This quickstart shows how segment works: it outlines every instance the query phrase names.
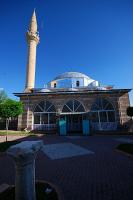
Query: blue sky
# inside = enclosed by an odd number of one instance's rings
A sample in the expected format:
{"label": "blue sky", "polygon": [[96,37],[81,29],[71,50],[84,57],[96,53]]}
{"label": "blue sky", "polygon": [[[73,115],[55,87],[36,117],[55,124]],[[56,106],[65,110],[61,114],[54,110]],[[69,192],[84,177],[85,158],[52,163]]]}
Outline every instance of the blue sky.
{"label": "blue sky", "polygon": [[[36,78],[36,87],[41,87],[59,74],[68,71],[78,71],[86,74],[92,78],[98,80],[102,84],[109,84],[113,85],[117,88],[132,88],[133,82],[132,76],[133,76],[133,0],[50,0],[25,0],[21,1],[15,0],[1,0],[0,5],[0,23],[1,27],[0,40],[0,88],[4,88],[7,93],[11,98],[16,98],[11,94],[14,92],[20,92],[24,91],[27,56],[27,45],[25,37],[25,34],[28,28],[33,9],[36,8],[38,24],[38,28],[40,35],[40,43],[37,49]],[[131,92],[131,98],[133,96]]]}

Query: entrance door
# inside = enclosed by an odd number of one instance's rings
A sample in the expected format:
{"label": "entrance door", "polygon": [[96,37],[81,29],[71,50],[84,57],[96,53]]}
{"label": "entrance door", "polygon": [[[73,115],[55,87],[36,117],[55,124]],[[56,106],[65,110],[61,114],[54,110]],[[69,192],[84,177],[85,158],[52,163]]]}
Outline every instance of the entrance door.
{"label": "entrance door", "polygon": [[82,115],[80,114],[72,114],[70,115],[66,115],[67,128],[67,132],[70,133],[77,133],[82,132]]}

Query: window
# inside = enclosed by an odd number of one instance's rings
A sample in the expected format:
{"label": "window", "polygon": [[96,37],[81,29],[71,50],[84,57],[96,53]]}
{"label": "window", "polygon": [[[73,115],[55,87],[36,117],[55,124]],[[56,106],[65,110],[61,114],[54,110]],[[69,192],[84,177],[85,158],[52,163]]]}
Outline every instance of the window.
{"label": "window", "polygon": [[114,110],[114,109],[111,103],[106,99],[102,98],[98,98],[92,106],[91,110],[94,110],[92,111],[97,110]]}
{"label": "window", "polygon": [[40,114],[35,114],[34,117],[34,124],[40,124]]}
{"label": "window", "polygon": [[107,117],[106,112],[99,112],[100,116],[100,122],[107,122]]}
{"label": "window", "polygon": [[54,83],[54,88],[56,88],[56,83]]}
{"label": "window", "polygon": [[98,98],[92,106],[91,109],[91,118],[92,122],[115,122],[115,110],[112,104],[106,99],[102,98]]}
{"label": "window", "polygon": [[34,113],[37,112],[56,112],[55,107],[51,102],[47,101],[43,101],[38,104],[37,105],[35,108]]}
{"label": "window", "polygon": [[85,110],[83,106],[79,101],[75,100],[71,100],[67,102],[64,106],[62,110],[63,113],[67,112],[68,113],[83,112],[85,112]]}
{"label": "window", "polygon": [[113,122],[115,121],[115,113],[112,111],[108,111],[108,121]]}
{"label": "window", "polygon": [[44,125],[49,124],[55,124],[56,122],[56,112],[55,107],[51,102],[47,101],[43,101],[38,104],[37,105],[35,108],[34,113],[34,124]]}
{"label": "window", "polygon": [[80,82],[78,81],[76,81],[76,87],[79,87],[80,86]]}
{"label": "window", "polygon": [[48,124],[48,113],[42,113],[41,116],[41,124]]}
{"label": "window", "polygon": [[55,124],[56,121],[56,117],[54,113],[49,113],[49,124]]}

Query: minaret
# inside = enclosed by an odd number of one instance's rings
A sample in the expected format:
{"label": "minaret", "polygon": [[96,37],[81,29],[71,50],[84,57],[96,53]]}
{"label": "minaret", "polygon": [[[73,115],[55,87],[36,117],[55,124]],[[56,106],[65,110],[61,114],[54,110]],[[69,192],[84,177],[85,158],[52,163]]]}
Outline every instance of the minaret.
{"label": "minaret", "polygon": [[28,52],[27,67],[26,80],[25,91],[23,92],[29,92],[34,88],[35,80],[35,73],[36,57],[36,49],[37,45],[39,42],[39,35],[37,29],[37,23],[35,10],[34,10],[31,20],[30,24],[29,29],[26,34],[27,41],[28,45]]}

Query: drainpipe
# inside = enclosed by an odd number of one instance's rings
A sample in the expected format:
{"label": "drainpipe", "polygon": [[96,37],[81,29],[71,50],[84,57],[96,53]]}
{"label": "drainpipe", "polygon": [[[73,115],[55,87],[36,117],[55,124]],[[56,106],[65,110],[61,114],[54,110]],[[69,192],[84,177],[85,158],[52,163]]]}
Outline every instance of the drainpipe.
{"label": "drainpipe", "polygon": [[120,90],[119,92],[119,98],[118,102],[119,108],[119,112],[120,122],[121,126],[123,124],[122,120],[121,107],[121,101]]}
{"label": "drainpipe", "polygon": [[27,129],[28,131],[29,122],[28,124],[29,116],[29,96],[27,95],[28,104],[27,113]]}

